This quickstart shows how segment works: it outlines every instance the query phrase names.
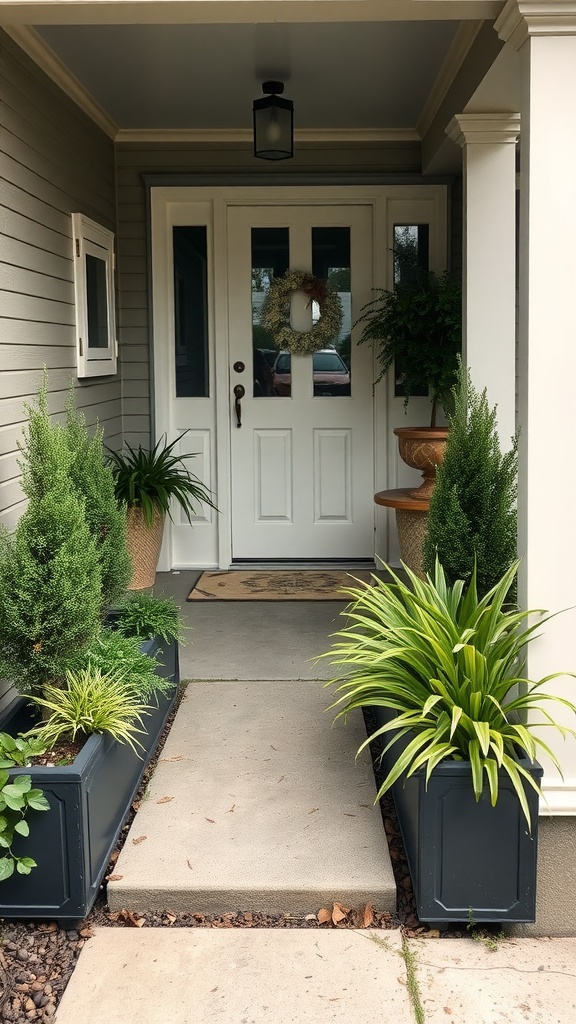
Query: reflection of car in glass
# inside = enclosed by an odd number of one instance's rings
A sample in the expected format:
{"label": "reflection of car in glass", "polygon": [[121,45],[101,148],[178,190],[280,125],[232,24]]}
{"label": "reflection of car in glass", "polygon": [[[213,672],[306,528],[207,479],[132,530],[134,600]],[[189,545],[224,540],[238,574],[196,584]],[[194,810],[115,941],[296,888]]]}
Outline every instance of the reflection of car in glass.
{"label": "reflection of car in glass", "polygon": [[[333,349],[321,349],[313,354],[313,390],[314,396],[332,395],[350,396],[350,373],[346,365],[338,353]],[[287,352],[280,352],[274,364],[273,377],[273,392],[280,396],[291,396],[291,354]]]}

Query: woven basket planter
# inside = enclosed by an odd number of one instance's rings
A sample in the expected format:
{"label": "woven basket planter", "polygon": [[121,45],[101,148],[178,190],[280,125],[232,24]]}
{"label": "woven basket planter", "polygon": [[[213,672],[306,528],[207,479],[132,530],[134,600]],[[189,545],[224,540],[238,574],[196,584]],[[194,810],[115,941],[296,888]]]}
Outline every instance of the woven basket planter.
{"label": "woven basket planter", "polygon": [[141,508],[129,508],[127,514],[127,546],[132,562],[132,577],[128,586],[128,590],[137,590],[153,587],[162,543],[165,516],[155,510],[152,526],[147,526]]}

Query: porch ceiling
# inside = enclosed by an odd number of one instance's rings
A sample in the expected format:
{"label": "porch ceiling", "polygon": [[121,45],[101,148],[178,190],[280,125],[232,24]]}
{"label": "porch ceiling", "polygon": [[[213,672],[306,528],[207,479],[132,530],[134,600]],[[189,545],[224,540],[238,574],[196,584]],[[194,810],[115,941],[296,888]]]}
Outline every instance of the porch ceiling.
{"label": "porch ceiling", "polygon": [[440,103],[443,84],[450,85],[449,74],[457,52],[470,43],[480,23],[432,20],[346,23],[49,25],[37,26],[38,37],[51,49],[120,131],[199,130],[250,130],[252,100],[261,94],[261,81],[270,78],[284,80],[287,94],[294,101],[296,130],[371,131],[401,138],[412,132],[419,138],[433,112],[434,97]]}

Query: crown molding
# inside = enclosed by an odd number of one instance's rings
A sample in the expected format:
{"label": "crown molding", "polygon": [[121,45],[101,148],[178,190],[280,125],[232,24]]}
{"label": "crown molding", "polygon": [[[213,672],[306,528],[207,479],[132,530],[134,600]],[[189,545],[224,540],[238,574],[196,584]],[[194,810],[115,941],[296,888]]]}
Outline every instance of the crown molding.
{"label": "crown molding", "polygon": [[446,129],[446,133],[450,139],[463,147],[468,144],[516,144],[520,131],[521,118],[519,113],[465,113],[453,117]]}
{"label": "crown molding", "polygon": [[106,133],[113,140],[119,128],[116,124],[60,59],[33,28],[24,26],[10,26],[4,25],[3,29],[14,41],[35,63],[43,71]]}
{"label": "crown molding", "polygon": [[421,138],[425,136],[432,124],[444,99],[484,23],[483,21],[462,22],[459,26],[423,109],[417,125],[417,129]]}
{"label": "crown molding", "polygon": [[510,44],[514,49],[519,50],[530,36],[556,36],[576,34],[576,0],[507,0],[506,4],[493,26],[502,40]]}
{"label": "crown molding", "polygon": [[[121,143],[205,143],[209,144],[226,143],[252,143],[253,133],[251,129],[118,129],[114,141]],[[420,136],[416,129],[397,129],[393,130],[373,129],[351,129],[296,129],[294,133],[295,141],[301,143],[393,143],[420,142]]]}

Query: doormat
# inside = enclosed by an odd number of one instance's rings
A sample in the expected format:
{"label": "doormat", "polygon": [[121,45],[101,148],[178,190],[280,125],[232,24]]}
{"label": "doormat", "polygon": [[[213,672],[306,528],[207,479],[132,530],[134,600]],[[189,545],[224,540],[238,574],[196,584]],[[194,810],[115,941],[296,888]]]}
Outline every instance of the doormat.
{"label": "doormat", "polygon": [[356,585],[355,578],[369,583],[372,575],[367,570],[358,572],[313,570],[234,570],[205,572],[201,575],[188,596],[187,600],[237,600],[268,601],[313,600],[346,602],[350,598],[341,592],[343,588]]}

